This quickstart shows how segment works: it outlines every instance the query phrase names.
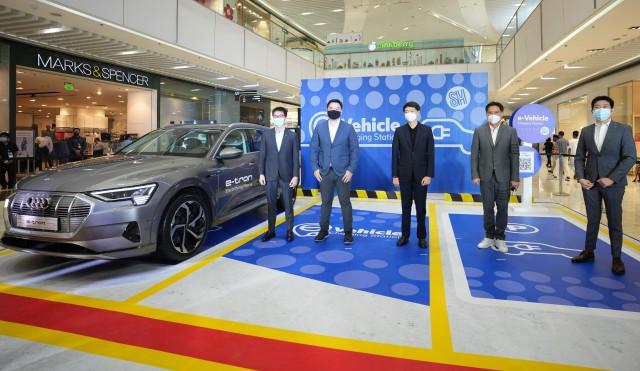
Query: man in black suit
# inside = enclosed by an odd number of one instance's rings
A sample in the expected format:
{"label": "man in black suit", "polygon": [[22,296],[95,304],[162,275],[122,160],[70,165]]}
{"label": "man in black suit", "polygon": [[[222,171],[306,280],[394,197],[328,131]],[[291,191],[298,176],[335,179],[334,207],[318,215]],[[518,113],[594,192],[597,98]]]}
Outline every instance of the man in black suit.
{"label": "man in black suit", "polygon": [[297,135],[293,132],[285,128],[285,122],[288,111],[283,107],[275,107],[272,112],[274,129],[265,130],[261,145],[259,161],[260,184],[267,187],[268,215],[268,230],[261,240],[265,242],[275,237],[275,226],[277,210],[277,200],[278,188],[280,186],[284,203],[286,220],[288,228],[286,241],[293,241],[293,191],[298,184],[299,164],[299,147]]}
{"label": "man in black suit", "polygon": [[426,215],[426,202],[428,186],[434,175],[434,139],[432,130],[429,126],[421,124],[418,120],[420,109],[419,103],[414,102],[407,102],[403,108],[404,114],[407,124],[397,128],[394,134],[392,148],[392,174],[394,186],[400,187],[402,208],[402,234],[397,243],[397,247],[407,244],[410,234],[410,222],[412,205],[415,201],[417,222],[417,234],[420,248],[427,248],[425,219]]}
{"label": "man in black suit", "polygon": [[580,263],[593,261],[601,216],[601,206],[604,201],[608,223],[612,256],[612,272],[620,276],[626,272],[621,256],[623,234],[622,227],[622,204],[628,173],[634,164],[637,155],[631,127],[611,120],[614,105],[614,101],[608,96],[598,96],[592,100],[591,105],[595,123],[584,128],[580,134],[575,157],[575,172],[582,189],[588,219],[584,250],[571,261],[575,263]]}

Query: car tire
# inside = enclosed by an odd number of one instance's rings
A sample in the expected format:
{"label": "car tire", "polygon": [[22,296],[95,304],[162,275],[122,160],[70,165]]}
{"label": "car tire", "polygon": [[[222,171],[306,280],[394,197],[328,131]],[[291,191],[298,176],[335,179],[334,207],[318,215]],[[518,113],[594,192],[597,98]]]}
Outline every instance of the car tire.
{"label": "car tire", "polygon": [[174,262],[178,262],[183,261],[197,254],[201,249],[206,239],[210,224],[211,223],[209,209],[206,203],[199,195],[192,193],[187,193],[179,196],[172,200],[161,219],[160,224],[157,248],[157,254],[162,258]]}
{"label": "car tire", "polygon": [[[284,211],[285,207],[284,206],[284,201],[282,197],[282,192],[279,191],[278,193],[277,206],[278,211]],[[293,205],[295,208],[295,204],[297,196],[297,187],[293,189],[293,198],[292,196],[293,201]]]}

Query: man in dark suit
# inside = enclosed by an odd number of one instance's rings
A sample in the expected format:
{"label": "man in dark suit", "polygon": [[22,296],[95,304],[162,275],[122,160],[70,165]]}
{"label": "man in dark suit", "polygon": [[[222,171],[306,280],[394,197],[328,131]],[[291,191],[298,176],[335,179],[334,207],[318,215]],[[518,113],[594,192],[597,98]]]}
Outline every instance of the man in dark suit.
{"label": "man in dark suit", "polygon": [[[516,189],[519,184],[519,142],[516,130],[502,123],[503,105],[498,102],[490,102],[485,109],[487,116],[487,123],[475,129],[472,142],[471,155],[471,174],[473,183],[479,185],[483,204],[485,238],[476,246],[481,249],[491,248],[502,253],[509,252],[505,240],[505,232],[508,220],[508,204],[511,189]],[[494,213],[494,207],[497,207],[497,213]]]}
{"label": "man in dark suit", "polygon": [[320,231],[315,238],[316,243],[323,241],[328,237],[329,229],[329,219],[332,207],[335,189],[337,189],[338,197],[341,206],[344,226],[344,243],[349,244],[353,243],[352,228],[352,208],[350,200],[351,184],[352,177],[357,167],[359,155],[359,148],[357,135],[353,127],[340,119],[343,103],[337,99],[331,99],[327,105],[328,121],[319,122],[314,130],[310,146],[310,159],[314,174],[319,183],[322,201],[320,227]]}
{"label": "man in dark suit", "polygon": [[426,202],[428,186],[434,175],[434,137],[430,127],[422,124],[417,120],[421,109],[417,102],[407,102],[403,108],[404,114],[407,124],[397,128],[394,134],[392,148],[392,174],[394,186],[400,187],[402,207],[402,234],[397,242],[397,246],[402,246],[407,244],[410,234],[410,222],[412,205],[415,201],[417,222],[417,235],[420,248],[427,248],[426,234]]}
{"label": "man in dark suit", "polygon": [[261,240],[265,242],[275,237],[275,226],[277,210],[277,202],[278,186],[281,190],[285,209],[285,216],[288,228],[286,237],[287,241],[293,241],[293,191],[298,184],[299,164],[299,146],[297,136],[294,132],[285,129],[287,110],[283,107],[275,107],[272,112],[274,129],[265,130],[261,145],[259,161],[260,185],[267,185],[268,217],[268,230]]}
{"label": "man in dark suit", "polygon": [[595,123],[584,128],[581,132],[578,142],[575,158],[575,173],[583,191],[583,196],[587,213],[587,228],[584,250],[571,261],[575,263],[580,263],[593,261],[601,216],[601,206],[604,199],[611,245],[612,258],[612,273],[620,275],[625,273],[625,268],[621,258],[623,233],[622,228],[622,204],[625,188],[627,184],[627,174],[634,164],[637,155],[632,133],[630,126],[612,121],[611,116],[614,106],[614,102],[609,96],[600,96],[593,99],[591,103],[592,111]]}

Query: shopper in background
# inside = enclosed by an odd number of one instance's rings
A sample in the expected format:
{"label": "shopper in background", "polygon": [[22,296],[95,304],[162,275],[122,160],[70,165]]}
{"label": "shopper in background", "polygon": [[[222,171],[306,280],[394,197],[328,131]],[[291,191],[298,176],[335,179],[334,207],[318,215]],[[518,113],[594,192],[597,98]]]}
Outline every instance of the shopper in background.
{"label": "shopper in background", "polygon": [[43,131],[42,134],[35,139],[37,153],[36,157],[37,161],[37,166],[41,172],[43,169],[43,163],[47,164],[47,168],[52,168],[52,162],[51,157],[53,150],[53,143],[50,136],[46,135],[46,131]]}
{"label": "shopper in background", "polygon": [[[517,133],[515,129],[502,124],[503,105],[498,102],[490,102],[486,107],[487,123],[475,129],[472,140],[471,155],[471,174],[473,183],[479,185],[483,204],[485,238],[476,246],[481,249],[491,248],[504,253],[509,252],[505,240],[505,232],[507,225],[510,190],[515,190],[519,184],[519,147]],[[493,210],[497,206],[497,215]]]}
{"label": "shopper in background", "polygon": [[[558,138],[556,142],[556,145],[558,149],[558,156],[559,162],[560,166],[558,176],[562,175],[566,181],[570,180],[569,174],[568,159],[567,154],[570,154],[569,149],[569,143],[564,137],[564,131],[558,131]],[[560,175],[560,171],[562,172]]]}
{"label": "shopper in background", "polygon": [[100,157],[104,155],[104,145],[100,140],[100,138],[95,138],[93,150],[93,156],[96,157]]}
{"label": "shopper in background", "polygon": [[552,138],[553,149],[552,150],[552,165],[550,169],[547,171],[554,177],[552,178],[557,178],[557,162],[559,151],[559,147],[557,146],[557,142],[559,138],[559,135],[555,134],[554,134]]}
{"label": "shopper in background", "polygon": [[260,184],[267,187],[268,223],[268,230],[261,240],[265,242],[275,237],[275,226],[277,211],[277,202],[278,188],[280,187],[285,210],[285,215],[287,226],[286,241],[293,241],[293,192],[298,184],[299,164],[299,146],[296,134],[285,128],[287,110],[283,107],[277,107],[272,110],[272,122],[275,128],[265,131],[260,144],[259,171],[260,175],[259,180]]}
{"label": "shopper in background", "polygon": [[8,188],[12,190],[15,186],[16,182],[17,167],[16,160],[19,149],[15,143],[10,140],[10,135],[6,132],[2,132],[0,135],[0,186],[4,189]]}
{"label": "shopper in background", "polygon": [[572,170],[573,174],[572,176],[574,180],[576,179],[575,172],[575,164],[574,159],[576,152],[578,143],[579,131],[576,130],[572,132],[572,139],[569,140],[569,154],[574,157],[568,158],[569,166]]}
{"label": "shopper in background", "polygon": [[352,206],[350,201],[351,181],[358,164],[359,154],[358,137],[353,127],[341,119],[343,104],[339,99],[331,99],[327,105],[327,113],[330,120],[319,122],[314,130],[310,146],[310,159],[315,178],[319,181],[322,202],[321,211],[320,230],[315,239],[316,243],[323,241],[328,237],[330,217],[335,190],[337,189],[338,197],[342,211],[344,231],[344,243],[349,244],[353,243],[352,228]]}
{"label": "shopper in background", "polygon": [[80,130],[77,128],[73,128],[73,136],[67,141],[69,149],[70,154],[69,159],[72,162],[76,161],[80,161],[84,159],[84,152],[87,146],[86,139],[80,136]]}
{"label": "shopper in background", "polygon": [[594,252],[598,238],[602,209],[602,202],[604,202],[608,225],[612,257],[612,273],[619,275],[625,274],[625,268],[621,258],[623,233],[622,226],[622,203],[627,181],[627,174],[636,161],[637,154],[631,127],[611,120],[614,105],[614,101],[608,96],[598,96],[591,101],[592,113],[595,123],[583,128],[578,143],[575,160],[576,175],[582,188],[587,216],[587,227],[584,250],[577,256],[571,259],[575,263],[593,262],[595,258]]}
{"label": "shopper in background", "polygon": [[552,166],[552,161],[553,149],[554,145],[551,139],[552,138],[547,138],[547,139],[544,144],[544,150],[547,157],[547,162],[546,166],[549,170]]}
{"label": "shopper in background", "polygon": [[420,112],[420,105],[415,102],[408,102],[403,106],[404,117],[407,124],[397,128],[394,134],[392,148],[392,181],[395,187],[400,187],[402,206],[402,234],[397,242],[397,246],[404,246],[409,242],[412,205],[415,201],[417,224],[417,236],[420,248],[427,248],[426,215],[426,203],[428,187],[434,175],[434,139],[431,127],[422,124],[418,121]]}

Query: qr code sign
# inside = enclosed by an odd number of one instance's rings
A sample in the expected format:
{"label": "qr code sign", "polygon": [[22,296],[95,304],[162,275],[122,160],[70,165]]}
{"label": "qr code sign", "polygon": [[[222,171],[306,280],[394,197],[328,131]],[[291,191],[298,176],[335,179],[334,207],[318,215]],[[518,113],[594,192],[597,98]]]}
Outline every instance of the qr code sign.
{"label": "qr code sign", "polygon": [[533,153],[525,152],[526,153],[521,153],[519,165],[520,171],[526,173],[533,173],[534,171],[534,164]]}

